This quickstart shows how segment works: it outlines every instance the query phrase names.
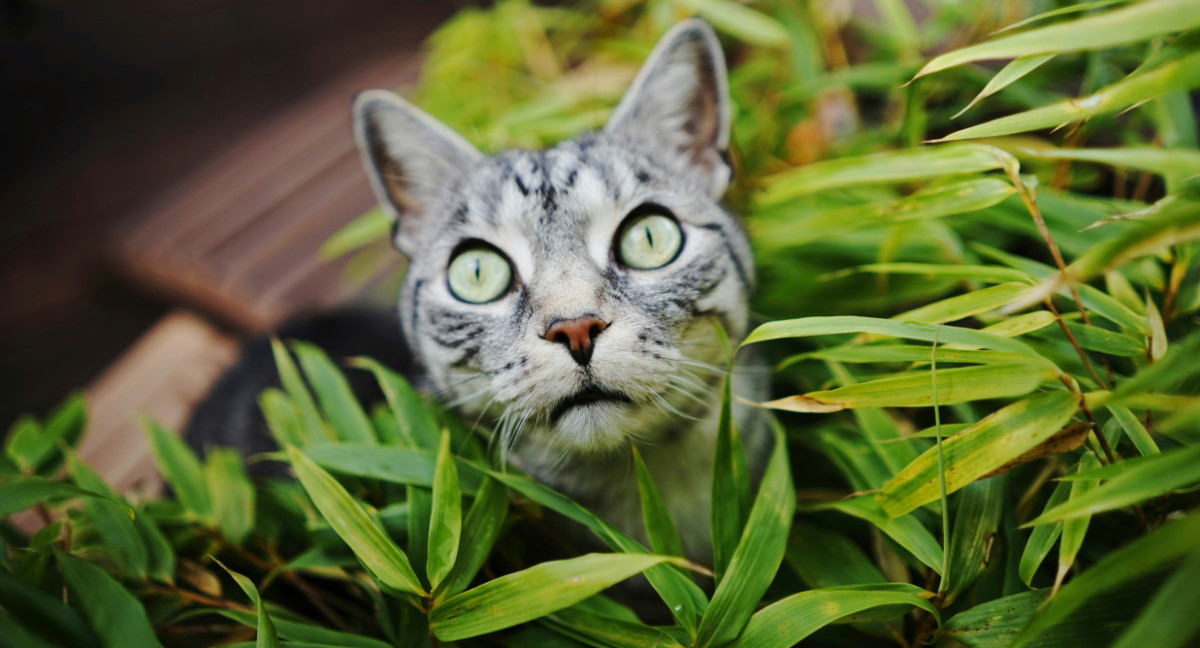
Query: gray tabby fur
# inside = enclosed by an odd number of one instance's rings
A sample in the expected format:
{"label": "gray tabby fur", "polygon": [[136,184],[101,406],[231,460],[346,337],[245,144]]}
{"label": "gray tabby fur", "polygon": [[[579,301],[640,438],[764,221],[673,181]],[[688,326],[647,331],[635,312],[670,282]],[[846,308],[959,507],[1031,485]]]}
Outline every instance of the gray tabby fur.
{"label": "gray tabby fur", "polygon": [[[735,342],[748,332],[747,304],[754,282],[751,252],[741,224],[718,204],[732,173],[726,160],[730,115],[723,56],[709,26],[689,19],[664,36],[603,129],[540,151],[511,150],[486,158],[455,133],[389,91],[365,91],[355,103],[355,131],[365,167],[378,198],[397,220],[395,244],[410,259],[399,307],[404,334],[428,374],[429,386],[469,417],[496,424],[502,450],[515,465],[579,501],[635,537],[644,537],[628,444],[637,444],[670,510],[689,556],[708,557],[712,459],[725,352],[715,325],[720,324]],[[617,264],[612,248],[619,227],[630,211],[648,202],[668,208],[684,230],[684,245],[677,258],[660,269],[638,271]],[[471,305],[454,298],[447,285],[446,269],[458,245],[475,238],[506,254],[513,267],[513,288],[495,302]],[[552,322],[589,315],[606,321],[588,365],[577,364],[564,346],[543,338]],[[554,408],[587,386],[622,392],[632,403],[603,401],[571,408],[554,420]],[[737,414],[752,466],[764,453],[767,435],[753,412],[740,409]],[[733,390],[744,397],[762,399],[762,382],[738,370]]]}

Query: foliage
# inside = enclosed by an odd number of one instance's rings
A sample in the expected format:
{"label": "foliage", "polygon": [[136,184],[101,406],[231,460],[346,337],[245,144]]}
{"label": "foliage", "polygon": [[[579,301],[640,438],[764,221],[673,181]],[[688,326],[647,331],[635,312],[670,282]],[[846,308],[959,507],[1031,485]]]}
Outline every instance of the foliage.
{"label": "foliage", "polygon": [[[433,36],[417,102],[485,148],[545,144],[600,124],[658,35],[684,14],[700,13],[720,30],[730,55],[739,184],[729,198],[746,220],[758,253],[762,323],[745,342],[776,367],[776,446],[756,495],[738,496],[736,432],[722,427],[714,482],[727,501],[714,516],[716,587],[699,588],[693,574],[708,571],[684,560],[649,473],[638,473],[651,550],[552,490],[488,462],[485,439],[370,359],[352,360],[350,371],[372,371],[388,400],[368,412],[349,398],[342,369],[312,346],[275,347],[284,389],[265,392],[260,403],[283,452],[254,459],[290,461],[299,480],[250,482],[240,463],[218,451],[202,462],[172,434],[148,424],[148,439],[176,499],[145,501],[116,495],[69,450],[85,424],[83,403],[73,397],[44,422],[25,417],[12,426],[0,463],[0,512],[7,516],[32,507],[54,523],[28,538],[6,522],[0,554],[0,646],[119,646],[170,645],[411,646],[454,641],[533,646],[789,646],[806,639],[828,646],[1186,646],[1200,638],[1200,517],[1194,490],[1200,482],[1200,331],[1200,213],[1194,88],[1200,85],[1200,7],[1189,0],[1104,1],[1062,6],[1033,1],[1043,14],[1020,15],[1026,3],[878,2],[847,16],[836,3],[764,0],[753,8],[723,0],[598,0],[574,10],[507,0],[488,10],[465,10]],[[668,625],[650,626],[602,591],[640,572],[666,604]],[[582,554],[543,525],[546,510],[577,521],[613,552]],[[382,235],[378,214],[367,216],[329,244],[331,254],[352,251]]]}

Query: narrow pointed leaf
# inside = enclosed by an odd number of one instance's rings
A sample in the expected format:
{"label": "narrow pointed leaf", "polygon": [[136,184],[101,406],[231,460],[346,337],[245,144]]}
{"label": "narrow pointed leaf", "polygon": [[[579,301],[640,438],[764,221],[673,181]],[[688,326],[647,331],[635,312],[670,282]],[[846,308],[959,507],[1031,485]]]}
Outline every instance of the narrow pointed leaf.
{"label": "narrow pointed leaf", "polygon": [[795,495],[789,470],[785,437],[781,429],[775,428],[775,443],[759,490],[740,541],[731,559],[724,577],[718,585],[700,625],[695,645],[700,647],[721,645],[737,637],[753,613],[756,605],[773,579],[785,552],[795,506]]}
{"label": "narrow pointed leaf", "polygon": [[405,444],[410,448],[435,451],[439,443],[439,426],[436,419],[426,405],[423,397],[413,389],[404,377],[370,358],[361,357],[352,359],[350,365],[371,371],[375,376],[395,417]]}
{"label": "narrow pointed leaf", "polygon": [[673,522],[654,480],[635,445],[632,449],[638,486],[643,523],[651,550],[660,555],[684,556],[683,547]]}
{"label": "narrow pointed leaf", "polygon": [[80,604],[86,617],[106,648],[128,648],[134,646],[150,648],[156,647],[161,648],[142,604],[122,585],[98,567],[83,560],[65,554],[56,549],[54,551],[59,567],[72,595]]}
{"label": "narrow pointed leaf", "polygon": [[482,483],[464,521],[457,558],[452,569],[435,589],[435,601],[460,592],[468,586],[486,560],[504,524],[508,501],[507,490],[496,480],[488,478]]}
{"label": "narrow pointed leaf", "polygon": [[1143,648],[1149,646],[1156,648],[1183,648],[1194,645],[1200,633],[1200,615],[1195,613],[1200,607],[1200,551],[1193,551],[1155,594],[1140,614],[1111,647],[1116,648]]}
{"label": "narrow pointed leaf", "polygon": [[456,562],[462,528],[461,494],[457,472],[450,450],[451,438],[448,430],[443,430],[442,438],[438,455],[432,494],[432,513],[429,525],[427,563],[426,572],[431,586],[435,591]]}
{"label": "narrow pointed leaf", "polygon": [[241,456],[237,451],[229,448],[212,448],[206,458],[205,475],[217,525],[223,536],[235,545],[240,547],[255,527],[255,490],[246,473]]}
{"label": "narrow pointed leaf", "polygon": [[859,496],[814,507],[816,509],[828,509],[837,510],[869,522],[902,547],[907,550],[925,566],[938,573],[942,572],[944,551],[937,540],[914,516],[908,515],[890,518],[870,496]]}
{"label": "narrow pointed leaf", "polygon": [[345,378],[325,353],[314,345],[297,341],[291,345],[304,371],[305,376],[321,406],[322,411],[339,439],[346,442],[375,443],[376,439],[371,424]]}
{"label": "narrow pointed leaf", "polygon": [[213,509],[204,477],[204,473],[199,460],[194,453],[179,436],[166,430],[155,423],[147,420],[143,422],[155,461],[164,478],[171,486],[179,501],[188,512],[200,520],[208,522],[213,521]]}
{"label": "narrow pointed leaf", "polygon": [[[1061,430],[1078,408],[1078,397],[1068,392],[1056,391],[1030,397],[1003,408],[943,442],[946,470],[946,491],[950,493],[1002,466],[1035,447]],[[939,498],[938,462],[936,449],[932,448],[924,453],[886,484],[876,499],[889,516],[896,517]]]}
{"label": "narrow pointed leaf", "polygon": [[790,648],[821,628],[847,617],[873,608],[902,605],[921,608],[938,618],[938,612],[923,596],[926,592],[915,586],[881,586],[807,591],[789,596],[755,613],[739,639],[730,645],[736,648]]}
{"label": "narrow pointed leaf", "polygon": [[544,623],[557,630],[565,630],[569,636],[577,636],[584,640],[598,641],[606,647],[619,648],[684,648],[677,640],[661,630],[637,622],[617,619],[583,611],[578,606],[561,610],[544,619]]}
{"label": "narrow pointed leaf", "polygon": [[1037,358],[1039,354],[1023,342],[966,328],[905,321],[856,316],[833,316],[829,317],[811,317],[789,320],[780,320],[761,325],[749,334],[743,342],[742,346],[765,341],[790,338],[857,333],[863,333],[931,342],[937,337],[939,344],[963,344],[975,347],[1008,351]]}
{"label": "narrow pointed leaf", "polygon": [[347,491],[331,475],[293,446],[286,450],[298,478],[322,515],[352,550],[367,570],[384,585],[398,592],[422,595],[426,594],[407,557],[375,523]]}
{"label": "narrow pointed leaf", "polygon": [[[1090,520],[1090,516],[1080,516],[1063,522],[1059,547],[1058,567],[1055,578],[1055,588],[1059,586],[1065,577],[1067,572],[1073,565],[1085,538]],[[1099,480],[1079,480],[1072,482],[1068,502],[1075,500],[1083,496],[1098,485]],[[1099,462],[1093,454],[1085,453],[1078,464],[1077,473],[1083,473],[1099,466]]]}
{"label": "narrow pointed leaf", "polygon": [[779,47],[789,44],[789,35],[776,19],[772,17],[731,0],[679,0],[679,4],[693,11],[710,22],[716,29],[732,35],[748,43],[768,47]]}
{"label": "narrow pointed leaf", "polygon": [[[1023,583],[1028,586],[1032,586],[1032,579],[1043,561],[1059,537],[1062,529],[1061,521],[1035,526],[1027,541],[1019,562],[1019,575]],[[1070,485],[1066,482],[1060,482],[1055,487],[1045,506],[1045,510],[1050,510],[1068,499],[1070,492]]]}
{"label": "narrow pointed leaf", "polygon": [[742,532],[740,505],[740,498],[736,495],[735,466],[732,456],[735,439],[732,420],[731,397],[731,380],[725,380],[714,455],[711,507],[711,533],[713,548],[713,568],[715,581],[719,584],[735,551]]}
{"label": "narrow pointed leaf", "polygon": [[953,597],[966,591],[983,573],[986,566],[992,562],[989,554],[998,531],[1004,504],[1005,478],[993,478],[970,484],[963,488],[956,497],[957,503],[953,517],[947,578],[949,582],[949,596]]}
{"label": "narrow pointed leaf", "polygon": [[455,641],[493,632],[520,624],[568,607],[638,573],[663,562],[682,561],[675,558],[645,554],[590,554],[571,559],[542,563],[518,572],[501,577],[447,599],[435,607],[429,616],[431,630],[440,641]]}
{"label": "narrow pointed leaf", "polygon": [[257,615],[256,624],[257,633],[255,648],[277,648],[281,645],[274,625],[268,613],[256,587],[251,580],[243,575],[231,570],[223,564],[213,559],[216,563],[229,574],[255,606]]}
{"label": "narrow pointed leaf", "polygon": [[308,442],[332,439],[332,437],[321,418],[311,394],[292,358],[282,343],[276,339],[271,339],[271,345],[277,371],[283,388],[299,415],[299,419]]}
{"label": "narrow pointed leaf", "polygon": [[993,76],[982,90],[958,113],[954,115],[955,118],[964,113],[983,99],[996,93],[1032,72],[1055,56],[1055,54],[1042,54],[1021,56],[1013,60]]}

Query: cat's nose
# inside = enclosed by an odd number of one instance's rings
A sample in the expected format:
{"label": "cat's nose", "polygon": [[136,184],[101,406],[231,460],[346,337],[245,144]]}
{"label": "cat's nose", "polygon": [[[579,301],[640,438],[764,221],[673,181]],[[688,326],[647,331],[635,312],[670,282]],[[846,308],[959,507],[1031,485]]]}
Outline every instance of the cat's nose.
{"label": "cat's nose", "polygon": [[595,316],[590,315],[571,319],[559,320],[551,322],[543,336],[547,340],[561,344],[567,347],[573,359],[581,366],[587,365],[591,358],[595,339],[609,324]]}

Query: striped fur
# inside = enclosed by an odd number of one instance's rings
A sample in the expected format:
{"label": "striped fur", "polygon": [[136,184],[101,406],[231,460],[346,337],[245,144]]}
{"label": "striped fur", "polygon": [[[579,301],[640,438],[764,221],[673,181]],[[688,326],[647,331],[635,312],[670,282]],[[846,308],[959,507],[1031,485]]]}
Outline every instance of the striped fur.
{"label": "striped fur", "polygon": [[[370,90],[356,103],[356,130],[365,165],[379,199],[397,217],[396,245],[411,260],[399,305],[403,329],[434,390],[469,416],[496,427],[500,451],[517,465],[581,501],[628,532],[641,536],[641,522],[627,444],[637,444],[656,478],[691,555],[706,557],[713,440],[725,355],[717,325],[738,341],[748,330],[747,302],[754,285],[752,255],[740,224],[717,203],[730,178],[725,154],[730,117],[723,60],[715,38],[705,23],[690,20],[674,28],[660,43],[605,128],[543,151],[511,150],[486,158],[449,130],[391,93]],[[613,248],[618,229],[630,212],[648,203],[666,208],[681,225],[685,242],[677,259],[655,270],[635,270],[616,263]],[[455,250],[476,239],[502,252],[513,266],[514,286],[497,301],[475,305],[458,300],[447,287],[447,268]],[[588,315],[606,322],[588,365],[577,364],[564,347],[543,337],[552,322]],[[562,404],[588,386],[624,395],[630,402],[606,401],[571,407]],[[751,413],[742,413],[742,429],[753,457],[760,456],[764,437]],[[747,397],[760,397],[761,385],[739,371],[735,389]]]}

